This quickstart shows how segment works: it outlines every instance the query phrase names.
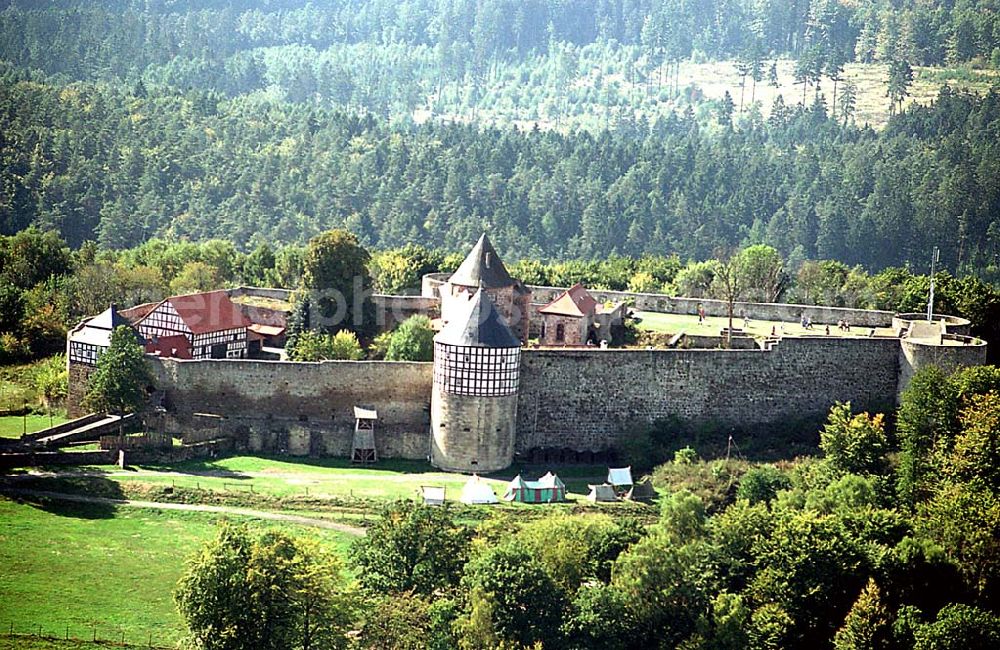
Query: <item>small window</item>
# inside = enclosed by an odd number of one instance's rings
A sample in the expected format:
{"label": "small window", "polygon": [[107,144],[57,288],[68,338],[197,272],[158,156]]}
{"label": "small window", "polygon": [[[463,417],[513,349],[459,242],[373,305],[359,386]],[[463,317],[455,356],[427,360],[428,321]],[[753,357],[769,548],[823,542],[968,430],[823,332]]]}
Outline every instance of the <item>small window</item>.
{"label": "small window", "polygon": [[560,323],[556,327],[556,333],[555,338],[558,343],[564,341],[565,335],[565,329],[564,325]]}

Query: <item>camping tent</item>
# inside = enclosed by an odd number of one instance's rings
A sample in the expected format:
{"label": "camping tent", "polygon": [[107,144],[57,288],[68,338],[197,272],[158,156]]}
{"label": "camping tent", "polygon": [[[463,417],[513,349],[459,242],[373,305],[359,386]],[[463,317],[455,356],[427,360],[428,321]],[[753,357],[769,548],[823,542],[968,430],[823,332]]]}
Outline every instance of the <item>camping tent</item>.
{"label": "camping tent", "polygon": [[510,482],[504,496],[504,500],[528,503],[551,503],[565,500],[566,490],[565,485],[556,475],[549,472],[537,481],[524,481],[519,474]]}
{"label": "camping tent", "polygon": [[612,502],[617,500],[617,496],[612,485],[606,484],[592,485],[587,485],[590,489],[587,499],[592,502]]}
{"label": "camping tent", "polygon": [[623,468],[609,468],[608,472],[607,483],[611,485],[617,496],[624,496],[632,488],[633,484],[631,473],[631,466]]}
{"label": "camping tent", "polygon": [[631,474],[631,466],[623,468],[609,468],[608,474],[607,483],[616,488],[627,488],[633,485],[633,482]]}
{"label": "camping tent", "polygon": [[421,494],[425,505],[443,505],[445,501],[445,487],[437,486],[420,486]]}
{"label": "camping tent", "polygon": [[477,475],[473,474],[464,485],[461,494],[460,501],[465,504],[473,505],[480,504],[494,504],[498,502],[496,495],[491,487]]}
{"label": "camping tent", "polygon": [[624,498],[637,501],[650,501],[654,499],[658,496],[648,476],[634,485],[627,493]]}

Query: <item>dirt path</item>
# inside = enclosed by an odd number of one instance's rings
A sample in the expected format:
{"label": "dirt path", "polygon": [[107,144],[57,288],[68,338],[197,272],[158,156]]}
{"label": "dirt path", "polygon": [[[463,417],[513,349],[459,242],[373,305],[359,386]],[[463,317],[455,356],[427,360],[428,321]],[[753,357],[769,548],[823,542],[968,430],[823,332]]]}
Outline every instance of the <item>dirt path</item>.
{"label": "dirt path", "polygon": [[124,500],[37,490],[13,489],[5,489],[2,493],[17,494],[83,503],[166,510],[225,514],[229,514],[273,521],[279,521],[333,530],[354,536],[364,536],[366,533],[364,529],[327,520],[260,510],[210,505],[173,503],[132,500]]}

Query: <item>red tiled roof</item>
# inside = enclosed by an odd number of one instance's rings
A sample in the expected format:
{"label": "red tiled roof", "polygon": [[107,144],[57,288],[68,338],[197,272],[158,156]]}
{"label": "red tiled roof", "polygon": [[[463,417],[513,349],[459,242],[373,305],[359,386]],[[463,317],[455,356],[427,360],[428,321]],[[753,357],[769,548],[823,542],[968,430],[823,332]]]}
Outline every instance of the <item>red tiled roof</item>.
{"label": "red tiled roof", "polygon": [[168,358],[193,359],[190,343],[185,335],[175,335],[160,337],[155,337],[147,341],[145,347],[145,352]]}
{"label": "red tiled roof", "polygon": [[597,302],[581,284],[579,282],[564,292],[551,302],[538,309],[539,313],[577,317],[593,314],[597,306]]}
{"label": "red tiled roof", "polygon": [[183,321],[193,334],[201,334],[247,327],[252,323],[230,299],[226,291],[218,291],[174,296],[164,300],[160,304],[170,303]]}
{"label": "red tiled roof", "polygon": [[119,314],[130,321],[133,325],[143,318],[163,301],[157,302],[146,303],[123,310],[119,310]]}

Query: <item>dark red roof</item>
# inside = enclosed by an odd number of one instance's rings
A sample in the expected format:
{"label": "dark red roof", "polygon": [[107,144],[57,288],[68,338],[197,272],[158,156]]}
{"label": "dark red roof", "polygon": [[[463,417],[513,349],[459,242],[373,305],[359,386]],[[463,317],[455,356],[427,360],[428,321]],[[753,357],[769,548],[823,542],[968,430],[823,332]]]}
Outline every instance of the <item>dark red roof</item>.
{"label": "dark red roof", "polygon": [[231,300],[226,291],[217,291],[176,296],[165,299],[161,304],[167,303],[171,304],[180,317],[193,334],[200,334],[248,327],[252,323]]}
{"label": "dark red roof", "polygon": [[137,323],[162,302],[152,302],[150,303],[146,303],[123,310],[119,310],[119,314],[130,321],[133,324]]}
{"label": "dark red roof", "polygon": [[597,307],[597,302],[581,284],[577,283],[548,304],[538,309],[539,313],[579,317],[593,314]]}
{"label": "dark red roof", "polygon": [[192,359],[193,356],[190,343],[185,335],[175,335],[160,337],[154,337],[146,342],[145,348],[145,352],[167,358]]}

